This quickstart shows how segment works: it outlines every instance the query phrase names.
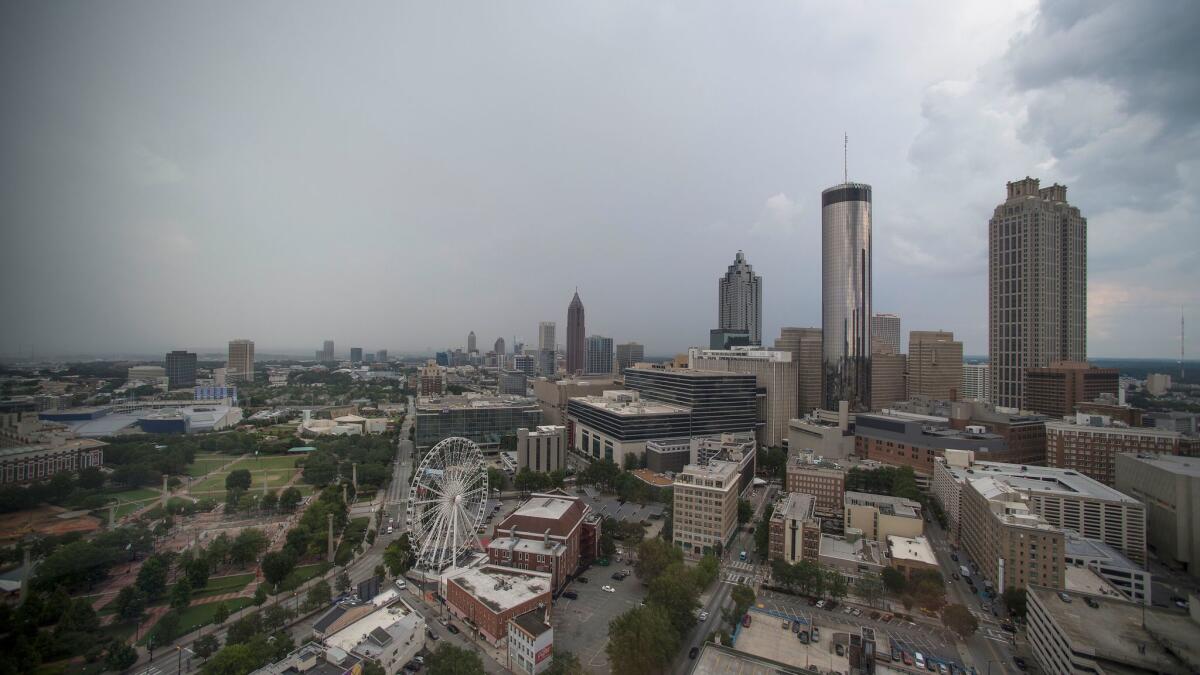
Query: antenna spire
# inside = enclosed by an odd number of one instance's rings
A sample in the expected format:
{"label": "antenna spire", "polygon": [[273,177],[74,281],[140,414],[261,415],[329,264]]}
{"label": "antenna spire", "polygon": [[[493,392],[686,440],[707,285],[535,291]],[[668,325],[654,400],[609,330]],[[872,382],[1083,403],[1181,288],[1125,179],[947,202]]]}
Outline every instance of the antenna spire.
{"label": "antenna spire", "polygon": [[844,183],[848,183],[848,134],[844,134]]}
{"label": "antenna spire", "polygon": [[1179,361],[1180,373],[1180,379],[1181,383],[1185,379],[1184,360],[1185,331],[1184,316],[1184,308],[1181,304],[1180,333],[1180,357]]}

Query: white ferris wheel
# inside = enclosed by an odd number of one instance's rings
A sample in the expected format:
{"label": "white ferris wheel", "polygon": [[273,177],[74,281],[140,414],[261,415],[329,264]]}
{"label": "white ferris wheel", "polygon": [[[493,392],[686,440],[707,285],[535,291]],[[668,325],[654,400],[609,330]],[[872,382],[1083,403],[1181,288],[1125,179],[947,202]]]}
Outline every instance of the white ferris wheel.
{"label": "white ferris wheel", "polygon": [[483,549],[476,532],[483,522],[488,493],[488,476],[482,453],[475,443],[466,438],[450,437],[439,442],[427,452],[413,476],[407,511],[408,530],[412,537],[417,567],[435,571],[456,563],[460,555],[475,546]]}

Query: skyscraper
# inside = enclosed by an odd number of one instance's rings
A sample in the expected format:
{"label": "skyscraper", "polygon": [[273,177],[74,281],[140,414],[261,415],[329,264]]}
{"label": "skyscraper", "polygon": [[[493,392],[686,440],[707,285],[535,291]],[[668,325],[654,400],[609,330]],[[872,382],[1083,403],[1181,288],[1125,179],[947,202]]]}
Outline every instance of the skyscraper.
{"label": "skyscraper", "polygon": [[960,390],[960,400],[975,400],[989,402],[991,394],[989,364],[964,364],[962,386]]}
{"label": "skyscraper", "polygon": [[883,351],[894,354],[901,354],[901,322],[900,317],[894,314],[874,314],[871,319],[871,335],[872,343],[871,350],[873,355],[876,351]]}
{"label": "skyscraper", "polygon": [[168,380],[168,389],[193,388],[196,383],[196,368],[197,358],[196,354],[181,350],[176,350],[165,355],[165,369]]}
{"label": "skyscraper", "polygon": [[327,362],[335,360],[334,341],[330,340],[326,340],[323,345],[322,356],[322,361]]}
{"label": "skyscraper", "polygon": [[501,337],[496,340],[494,344],[494,351],[497,357],[497,361],[498,365],[503,362],[503,358],[506,353],[506,347],[505,340]]}
{"label": "skyscraper", "polygon": [[477,342],[475,333],[472,331],[468,333],[467,342],[467,350],[469,354],[477,352]]}
{"label": "skyscraper", "polygon": [[791,352],[798,374],[798,414],[803,415],[823,406],[822,391],[822,328],[784,327],[775,342],[775,349]]}
{"label": "skyscraper", "polygon": [[552,321],[544,321],[539,323],[538,332],[538,369],[541,374],[548,377],[554,375],[556,370],[555,355],[556,324]]}
{"label": "skyscraper", "polygon": [[586,356],[585,373],[590,374],[611,374],[613,370],[613,338],[594,335],[586,338]]}
{"label": "skyscraper", "polygon": [[363,361],[363,349],[360,347],[352,347],[350,350],[350,361],[354,363],[358,363]]}
{"label": "skyscraper", "polygon": [[644,360],[644,346],[636,342],[630,342],[616,345],[615,373],[619,376],[625,368],[632,367],[633,364]]}
{"label": "skyscraper", "polygon": [[870,402],[870,369],[872,286],[872,193],[870,185],[848,182],[824,190],[822,194],[822,321],[824,393],[824,408],[837,410],[839,401],[847,400],[852,410],[868,410]]}
{"label": "skyscraper", "polygon": [[954,340],[953,332],[941,331],[911,331],[907,359],[907,394],[909,398],[916,396],[949,401],[959,400],[962,382],[963,362],[963,344]]}
{"label": "skyscraper", "polygon": [[566,366],[568,375],[573,375],[584,371],[586,354],[585,335],[585,313],[583,305],[576,290],[568,308],[567,325]]}
{"label": "skyscraper", "polygon": [[382,363],[386,363],[388,360],[388,354],[386,349],[379,349],[376,354],[378,362]]}
{"label": "skyscraper", "polygon": [[227,382],[246,381],[254,381],[254,342],[247,339],[235,339],[228,342],[227,371],[226,377]]}
{"label": "skyscraper", "polygon": [[997,406],[1020,408],[1025,405],[1024,380],[1026,369],[1046,367],[1059,361],[1086,362],[1086,245],[1087,221],[1066,199],[1066,186],[1039,187],[1039,180],[1028,177],[1007,184],[1007,201],[997,206],[989,223],[989,348],[992,401]]}
{"label": "skyscraper", "polygon": [[734,263],[728,267],[726,274],[719,281],[719,315],[718,330],[744,331],[749,333],[749,341],[751,345],[761,345],[761,322],[762,284],[761,277],[754,274],[752,267],[746,260],[743,252],[739,250],[736,255]]}

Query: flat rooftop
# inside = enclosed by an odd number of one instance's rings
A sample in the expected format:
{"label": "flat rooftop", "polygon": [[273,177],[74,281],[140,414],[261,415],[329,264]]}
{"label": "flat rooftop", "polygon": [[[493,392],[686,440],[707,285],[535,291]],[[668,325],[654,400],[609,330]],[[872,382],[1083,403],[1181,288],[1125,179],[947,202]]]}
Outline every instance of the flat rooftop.
{"label": "flat rooftop", "polygon": [[881,565],[883,561],[877,542],[860,538],[856,541],[850,542],[845,538],[822,534],[819,551],[819,556],[836,558],[841,560]]}
{"label": "flat rooftop", "polygon": [[684,468],[677,476],[688,475],[701,478],[722,478],[727,479],[732,477],[738,473],[739,467],[739,463],[717,460],[711,461],[705,465],[687,464]]}
{"label": "flat rooftop", "polygon": [[669,487],[673,484],[673,480],[662,474],[646,469],[639,468],[632,471],[633,475],[644,482],[654,487]]}
{"label": "flat rooftop", "polygon": [[844,502],[846,506],[859,505],[870,505],[890,515],[913,518],[918,518],[920,506],[918,502],[904,498],[887,495],[882,495],[852,491],[844,491]]}
{"label": "flat rooftop", "polygon": [[815,497],[806,493],[792,492],[776,508],[772,517],[777,516],[781,519],[806,520],[813,518],[815,503]]}
{"label": "flat rooftop", "polygon": [[1138,461],[1155,468],[1175,474],[1195,478],[1200,477],[1200,458],[1184,456],[1168,455],[1136,454],[1128,453]]}
{"label": "flat rooftop", "polygon": [[549,574],[533,572],[493,565],[486,565],[482,567],[468,568],[449,576],[446,582],[458,585],[494,612],[499,613],[550,592],[551,586],[551,578]]}
{"label": "flat rooftop", "polygon": [[690,675],[725,675],[729,674],[744,675],[803,675],[816,672],[757,656],[728,647],[711,643],[705,643],[691,668]]}
{"label": "flat rooftop", "polygon": [[411,625],[415,625],[416,618],[404,604],[398,603],[380,609],[352,623],[324,640],[327,646],[339,648],[349,653],[374,634],[376,642],[376,647],[369,646],[357,650],[364,655],[376,659],[382,647],[379,642],[385,643],[397,639],[398,633],[394,634],[389,630],[406,621]]}
{"label": "flat rooftop", "polygon": [[927,539],[923,537],[912,538],[894,535],[888,535],[887,541],[891,558],[917,562],[934,566],[938,565],[935,555]]}
{"label": "flat rooftop", "polygon": [[571,508],[578,500],[545,495],[534,495],[511,515],[558,520],[566,515]]}
{"label": "flat rooftop", "polygon": [[601,409],[618,416],[629,417],[647,415],[678,414],[687,414],[691,412],[690,408],[683,406],[658,401],[643,399],[632,401],[619,401],[603,396],[584,396],[582,397],[572,397],[570,401]]}
{"label": "flat rooftop", "polygon": [[[1101,659],[1127,664],[1136,664],[1150,671],[1183,675],[1200,666],[1200,641],[1196,640],[1200,627],[1185,614],[1177,611],[1143,606],[1124,600],[1107,597],[1091,597],[1099,606],[1093,609],[1085,603],[1083,594],[1066,592],[1073,601],[1065,604],[1054,589],[1030,585],[1028,589],[1066,635],[1073,649],[1081,649]],[[1122,672],[1105,667],[1106,672]],[[1143,611],[1146,623],[1143,628]],[[1144,652],[1138,648],[1144,645]]]}
{"label": "flat rooftop", "polygon": [[553,629],[546,621],[544,610],[536,610],[536,609],[517,616],[512,620],[522,629],[536,638],[542,634]]}
{"label": "flat rooftop", "polygon": [[[1135,499],[1098,481],[1070,469],[1023,465],[984,461],[975,461],[969,468],[949,467],[957,478],[989,476],[1002,481],[1016,489],[1045,493],[1052,493],[1068,496],[1081,496],[1117,502],[1138,503]],[[1200,467],[1200,460],[1193,459],[1192,463]]]}
{"label": "flat rooftop", "polygon": [[1109,566],[1141,570],[1141,566],[1134,563],[1118,550],[1112,546],[1100,540],[1085,537],[1070,529],[1064,529],[1064,556],[1069,557],[1102,559]]}
{"label": "flat rooftop", "polygon": [[417,400],[416,408],[420,411],[436,411],[454,409],[474,409],[524,407],[535,407],[537,404],[535,399],[516,396],[445,396],[443,397],[424,397]]}

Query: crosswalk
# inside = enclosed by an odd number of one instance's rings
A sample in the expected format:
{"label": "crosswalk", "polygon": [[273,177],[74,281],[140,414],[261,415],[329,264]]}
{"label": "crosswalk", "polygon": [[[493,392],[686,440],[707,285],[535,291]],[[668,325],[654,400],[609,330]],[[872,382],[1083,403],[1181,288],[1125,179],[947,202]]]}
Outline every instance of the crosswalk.
{"label": "crosswalk", "polygon": [[765,572],[759,567],[751,563],[743,561],[732,561],[722,566],[721,578],[724,583],[754,585],[761,583],[765,578]]}

